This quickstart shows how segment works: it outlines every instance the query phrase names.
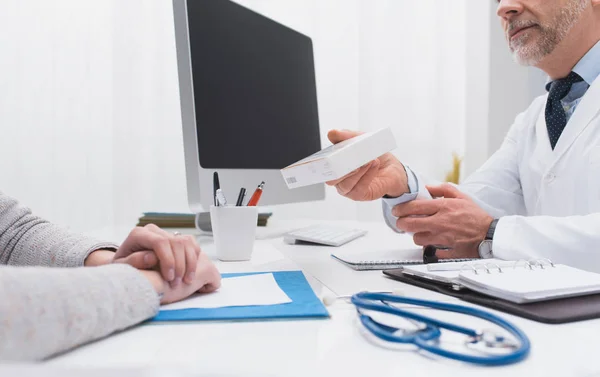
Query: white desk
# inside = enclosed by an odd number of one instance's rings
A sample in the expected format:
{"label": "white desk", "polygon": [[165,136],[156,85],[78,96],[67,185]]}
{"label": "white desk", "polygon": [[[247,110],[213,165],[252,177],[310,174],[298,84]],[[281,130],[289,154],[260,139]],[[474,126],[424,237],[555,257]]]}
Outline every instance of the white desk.
{"label": "white desk", "polygon": [[[508,315],[503,315],[525,330],[532,342],[532,351],[527,361],[508,367],[484,368],[438,359],[415,352],[412,347],[396,350],[390,350],[374,344],[365,337],[357,323],[353,306],[339,302],[329,308],[331,320],[315,320],[252,322],[189,322],[162,324],[145,324],[81,348],[47,362],[54,366],[85,367],[174,367],[200,375],[237,376],[345,376],[434,375],[489,376],[502,375],[521,376],[588,376],[600,373],[596,347],[600,326],[600,320],[582,322],[565,325],[546,325]],[[363,290],[392,290],[400,288],[408,295],[448,301],[458,300],[384,278],[379,271],[356,272],[329,257],[331,249],[324,247],[287,245],[278,239],[258,241],[252,261],[235,263],[216,262],[221,272],[292,270],[302,269],[319,298],[330,293],[347,294]],[[349,223],[341,225],[360,227],[369,230],[368,236],[343,247],[365,247],[378,248],[389,247],[397,235],[387,229],[383,223]],[[210,254],[214,249],[210,237],[199,237],[203,250]],[[454,321],[458,319],[452,314],[427,311],[432,315],[447,317]],[[459,318],[465,325],[479,327],[469,316],[469,321]],[[127,230],[113,233],[117,239],[123,238]],[[302,226],[308,222],[299,221],[297,226]]]}

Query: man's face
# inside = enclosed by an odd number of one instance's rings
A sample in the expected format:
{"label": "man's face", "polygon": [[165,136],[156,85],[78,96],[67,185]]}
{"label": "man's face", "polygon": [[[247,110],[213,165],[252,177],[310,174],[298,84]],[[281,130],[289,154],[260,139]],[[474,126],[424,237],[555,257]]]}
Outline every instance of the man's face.
{"label": "man's face", "polygon": [[499,3],[497,13],[500,18],[510,49],[516,61],[521,64],[535,66],[545,57],[554,51],[556,47],[568,34],[575,25],[588,5],[588,0],[495,0]]}

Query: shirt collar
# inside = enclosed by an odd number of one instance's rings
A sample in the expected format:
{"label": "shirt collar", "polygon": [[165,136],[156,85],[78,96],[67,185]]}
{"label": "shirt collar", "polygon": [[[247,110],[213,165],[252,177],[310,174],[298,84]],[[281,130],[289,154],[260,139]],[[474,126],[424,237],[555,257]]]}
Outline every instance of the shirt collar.
{"label": "shirt collar", "polygon": [[573,70],[576,73],[589,85],[591,86],[592,84],[600,74],[600,40],[588,52],[576,65]]}
{"label": "shirt collar", "polygon": [[[599,75],[600,77],[600,41],[593,46],[575,66],[573,69],[573,72],[577,73],[590,87]],[[549,90],[552,80],[548,80],[546,87],[547,90]]]}

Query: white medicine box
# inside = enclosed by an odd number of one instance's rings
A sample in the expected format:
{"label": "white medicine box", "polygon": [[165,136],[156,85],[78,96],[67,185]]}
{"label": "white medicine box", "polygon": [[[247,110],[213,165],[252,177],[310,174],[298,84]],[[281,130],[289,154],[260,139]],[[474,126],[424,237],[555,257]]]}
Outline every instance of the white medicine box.
{"label": "white medicine box", "polygon": [[388,152],[396,148],[396,143],[392,132],[388,127],[372,132],[365,133],[330,146],[281,170],[284,179],[289,189],[307,186],[341,178],[349,173]]}

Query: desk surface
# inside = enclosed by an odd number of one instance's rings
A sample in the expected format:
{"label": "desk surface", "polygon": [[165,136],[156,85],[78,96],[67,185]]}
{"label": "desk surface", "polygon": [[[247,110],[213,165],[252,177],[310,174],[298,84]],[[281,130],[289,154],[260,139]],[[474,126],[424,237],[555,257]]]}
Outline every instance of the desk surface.
{"label": "desk surface", "polygon": [[[48,365],[76,367],[173,367],[203,375],[236,376],[316,376],[326,375],[363,376],[380,376],[410,373],[415,376],[430,375],[492,376],[496,375],[561,376],[588,376],[600,374],[600,363],[595,362],[597,355],[595,348],[600,320],[589,321],[563,325],[546,325],[500,313],[523,329],[532,340],[532,351],[527,361],[508,367],[484,368],[439,359],[417,352],[411,347],[391,349],[372,342],[358,324],[353,306],[340,301],[329,308],[331,320],[315,320],[252,322],[147,323],[48,361]],[[248,262],[216,263],[221,272],[273,271],[278,270],[303,270],[311,286],[319,297],[331,294],[344,295],[366,290],[402,290],[406,295],[437,300],[458,301],[452,298],[387,279],[378,271],[354,271],[330,257],[331,247],[287,245],[280,238],[257,241],[252,260]],[[389,231],[383,223],[335,223],[342,225],[362,228],[369,231],[367,236],[343,246],[349,248],[388,248],[402,236]],[[480,328],[472,319],[423,309],[432,315]],[[211,237],[199,235],[198,239],[204,251],[213,256],[214,250]],[[120,239],[129,231],[124,229],[109,234],[105,231],[95,235]],[[274,224],[283,227],[305,226],[306,220],[292,223]],[[449,340],[460,342],[461,338]]]}

